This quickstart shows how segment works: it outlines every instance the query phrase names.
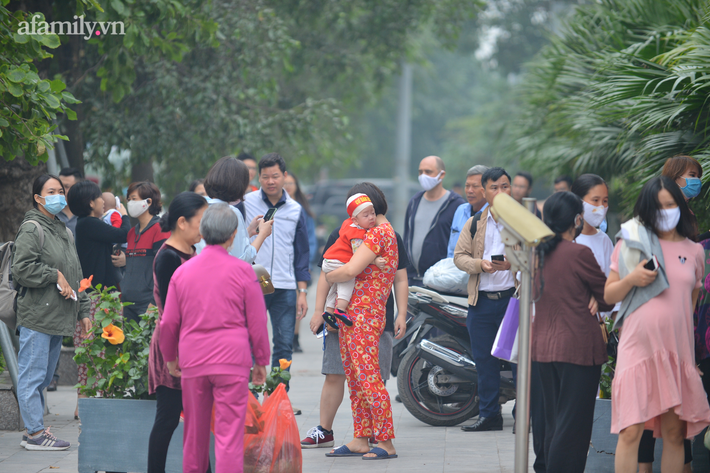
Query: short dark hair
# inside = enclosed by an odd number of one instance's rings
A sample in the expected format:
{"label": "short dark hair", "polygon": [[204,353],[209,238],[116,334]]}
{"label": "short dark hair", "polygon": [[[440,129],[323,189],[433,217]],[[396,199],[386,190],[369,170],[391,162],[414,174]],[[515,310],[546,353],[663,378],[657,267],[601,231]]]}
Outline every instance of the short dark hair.
{"label": "short dark hair", "polygon": [[170,204],[168,212],[164,213],[161,217],[160,222],[161,231],[166,232],[175,230],[177,222],[183,216],[187,221],[194,217],[198,211],[208,205],[207,201],[200,195],[195,194],[193,191],[186,191],[177,195]]}
{"label": "short dark hair", "polygon": [[528,187],[532,189],[533,183],[533,176],[529,173],[525,171],[520,171],[516,173],[516,177],[520,176],[524,178],[528,181]]}
{"label": "short dark hair", "polygon": [[554,184],[557,184],[561,182],[566,182],[570,188],[571,188],[573,184],[573,180],[570,176],[566,175],[561,175],[554,180]]}
{"label": "short dark hair", "polygon": [[73,167],[65,167],[60,170],[59,175],[60,176],[68,177],[69,176],[73,176],[75,177],[77,181],[82,180],[84,177],[81,171]]}
{"label": "short dark hair", "polygon": [[32,193],[31,198],[33,207],[38,210],[38,204],[33,196],[40,195],[43,188],[47,181],[54,179],[60,183],[62,190],[66,192],[64,187],[61,181],[57,176],[49,174],[44,174],[39,176],[34,180],[32,188]]}
{"label": "short dark hair", "polygon": [[544,223],[555,233],[555,237],[539,245],[538,252],[544,256],[552,252],[561,240],[561,234],[565,232],[575,225],[575,219],[577,215],[583,214],[584,210],[583,204],[581,198],[571,192],[565,191],[552,194],[545,202],[543,209],[543,213]]}
{"label": "short dark hair", "polygon": [[644,185],[634,208],[634,216],[638,218],[647,228],[657,234],[658,212],[661,206],[658,195],[661,190],[665,189],[669,192],[680,209],[681,213],[680,219],[676,227],[676,229],[680,235],[686,238],[693,238],[697,233],[695,220],[690,210],[683,194],[678,185],[670,178],[662,175],[651,179]]}
{"label": "short dark hair", "polygon": [[256,163],[257,161],[255,157],[249,153],[245,152],[240,152],[236,159],[240,161],[251,160],[255,162]]}
{"label": "short dark hair", "polygon": [[144,200],[150,198],[151,200],[151,204],[148,209],[148,212],[152,215],[158,215],[162,209],[161,193],[157,185],[149,181],[143,181],[139,182],[134,182],[129,185],[126,195],[127,199],[133,192],[138,192],[140,198]]}
{"label": "short dark hair", "polygon": [[582,199],[588,194],[591,189],[599,185],[605,185],[608,190],[608,186],[604,179],[599,176],[595,174],[588,173],[580,176],[575,180],[571,187],[571,192],[577,195]]}
{"label": "short dark hair", "polygon": [[481,182],[482,187],[485,188],[487,183],[489,180],[494,182],[499,180],[501,177],[506,176],[511,183],[511,178],[509,174],[501,167],[493,167],[489,169],[482,175]]}
{"label": "short dark hair", "polygon": [[67,203],[72,213],[79,217],[84,217],[89,215],[92,213],[91,202],[102,196],[102,192],[97,184],[89,180],[81,180],[73,186],[67,196]]}
{"label": "short dark hair", "polygon": [[258,165],[259,174],[265,168],[273,167],[274,166],[278,166],[281,172],[284,173],[286,172],[286,164],[283,158],[279,154],[275,153],[270,153],[263,156],[259,162]]}
{"label": "short dark hair", "polygon": [[226,156],[219,159],[212,167],[209,171],[205,179],[204,184],[208,196],[221,200],[228,203],[243,199],[245,193],[249,183],[249,173],[248,169],[244,163],[231,156]]}
{"label": "short dark hair", "polygon": [[188,190],[190,191],[188,192],[195,192],[196,188],[200,185],[203,185],[205,181],[205,179],[196,179],[191,182],[191,183]]}
{"label": "short dark hair", "polygon": [[372,202],[376,215],[386,215],[388,208],[386,198],[381,189],[371,182],[363,182],[358,184],[357,184],[350,189],[348,193],[348,198],[355,194],[360,193],[366,194]]}

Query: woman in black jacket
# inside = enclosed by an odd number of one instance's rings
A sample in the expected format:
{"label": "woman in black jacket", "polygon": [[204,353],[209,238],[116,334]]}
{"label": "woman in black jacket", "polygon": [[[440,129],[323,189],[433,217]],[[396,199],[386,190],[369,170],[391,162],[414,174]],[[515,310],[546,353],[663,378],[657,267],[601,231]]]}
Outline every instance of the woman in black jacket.
{"label": "woman in black jacket", "polygon": [[[103,214],[104,203],[100,188],[93,181],[83,180],[73,186],[67,196],[67,201],[71,211],[78,217],[75,238],[77,251],[85,279],[93,275],[92,286],[100,284],[104,287],[113,287],[118,288],[120,280],[118,271],[112,263],[111,257],[114,244],[125,243],[130,226],[130,221],[125,208],[122,204],[119,210],[122,215],[122,223],[120,228],[116,228],[103,222],[101,218]],[[84,386],[87,381],[87,366],[83,364],[78,366],[78,380]],[[74,335],[74,343],[77,347],[82,339],[78,323]],[[96,305],[92,300],[90,318],[93,324]],[[78,406],[74,416],[78,420]]]}

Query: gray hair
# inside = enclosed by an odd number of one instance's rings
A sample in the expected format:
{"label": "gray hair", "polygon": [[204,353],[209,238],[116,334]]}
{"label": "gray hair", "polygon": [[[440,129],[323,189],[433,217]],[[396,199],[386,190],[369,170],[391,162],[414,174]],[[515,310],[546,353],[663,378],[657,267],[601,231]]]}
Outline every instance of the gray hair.
{"label": "gray hair", "polygon": [[226,203],[216,203],[209,206],[203,215],[200,225],[200,232],[207,245],[219,245],[224,243],[231,238],[238,226],[238,218],[233,209]]}
{"label": "gray hair", "polygon": [[485,174],[484,173],[490,168],[484,165],[476,165],[472,167],[467,171],[467,177],[468,177]]}

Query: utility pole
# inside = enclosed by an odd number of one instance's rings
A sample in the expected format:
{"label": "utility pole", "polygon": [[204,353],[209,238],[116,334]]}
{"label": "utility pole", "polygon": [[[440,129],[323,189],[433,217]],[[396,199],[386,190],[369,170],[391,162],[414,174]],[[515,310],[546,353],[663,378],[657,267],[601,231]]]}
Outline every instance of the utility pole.
{"label": "utility pole", "polygon": [[412,91],[412,66],[403,62],[402,71],[399,83],[399,100],[397,118],[397,127],[395,167],[393,176],[395,204],[390,216],[395,229],[401,233],[404,231],[404,219],[409,197],[408,189],[411,154],[411,113]]}

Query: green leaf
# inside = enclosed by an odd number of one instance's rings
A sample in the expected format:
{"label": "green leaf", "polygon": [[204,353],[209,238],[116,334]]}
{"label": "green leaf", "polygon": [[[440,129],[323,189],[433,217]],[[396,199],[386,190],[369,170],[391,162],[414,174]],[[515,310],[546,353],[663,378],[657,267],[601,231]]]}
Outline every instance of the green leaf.
{"label": "green leaf", "polygon": [[77,116],[76,112],[68,108],[65,108],[64,111],[66,115],[69,120],[73,121],[77,120]]}
{"label": "green leaf", "polygon": [[4,117],[0,116],[0,127],[8,127],[10,124]]}
{"label": "green leaf", "polygon": [[7,83],[7,87],[10,94],[16,97],[19,97],[23,95],[23,91],[22,87],[16,84],[11,83]]}
{"label": "green leaf", "polygon": [[45,93],[49,91],[51,87],[49,82],[47,81],[40,81],[38,85],[38,90],[43,93]]}
{"label": "green leaf", "polygon": [[22,82],[25,78],[26,76],[26,72],[18,68],[16,68],[11,71],[7,76],[8,79],[13,82],[18,83]]}
{"label": "green leaf", "polygon": [[49,48],[54,49],[60,46],[61,44],[60,40],[58,35],[54,34],[47,34],[45,35],[40,35],[40,42],[44,45]]}
{"label": "green leaf", "polygon": [[13,36],[15,42],[19,44],[23,44],[27,43],[30,39],[29,35],[14,33]]}
{"label": "green leaf", "polygon": [[56,93],[60,93],[66,88],[66,84],[60,79],[57,79],[52,81],[51,80],[50,84],[52,92]]}
{"label": "green leaf", "polygon": [[126,16],[128,12],[123,4],[120,0],[111,0],[111,3],[110,1],[112,7],[119,15]]}

